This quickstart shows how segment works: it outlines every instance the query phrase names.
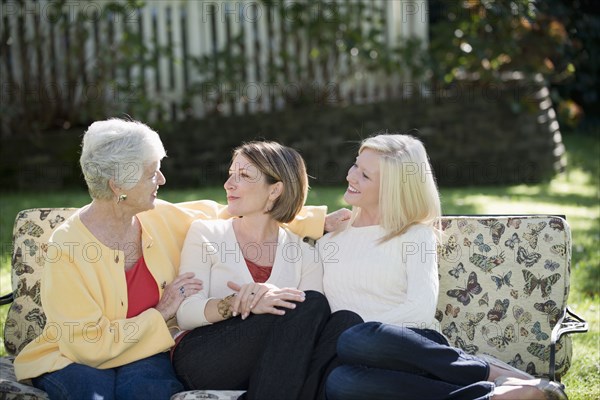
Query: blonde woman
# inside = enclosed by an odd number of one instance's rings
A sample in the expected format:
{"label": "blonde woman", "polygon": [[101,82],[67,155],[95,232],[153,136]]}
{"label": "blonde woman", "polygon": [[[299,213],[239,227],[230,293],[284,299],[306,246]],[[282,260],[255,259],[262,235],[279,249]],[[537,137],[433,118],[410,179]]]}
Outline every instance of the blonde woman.
{"label": "blonde woman", "polygon": [[567,399],[559,384],[532,377],[492,358],[481,359],[449,346],[446,338],[435,329],[434,319],[439,285],[436,255],[436,225],[441,213],[439,195],[425,148],[420,141],[410,136],[383,134],[366,139],[360,147],[356,161],[347,174],[348,188],[343,199],[354,208],[346,227],[340,232],[327,235],[318,241],[324,265],[324,290],[332,310],[352,310],[366,321],[349,329],[340,336],[337,348],[339,362],[344,363],[328,375],[326,386],[327,399],[476,399]]}

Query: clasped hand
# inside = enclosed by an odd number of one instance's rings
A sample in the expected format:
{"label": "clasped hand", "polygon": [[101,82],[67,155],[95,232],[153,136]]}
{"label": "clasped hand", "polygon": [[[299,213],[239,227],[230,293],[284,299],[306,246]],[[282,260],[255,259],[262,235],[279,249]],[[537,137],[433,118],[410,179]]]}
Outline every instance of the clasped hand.
{"label": "clasped hand", "polygon": [[286,311],[281,308],[294,309],[297,302],[303,302],[305,299],[305,293],[301,290],[293,288],[279,288],[275,285],[263,283],[250,283],[242,285],[229,281],[227,284],[229,288],[237,292],[231,307],[233,312],[233,316],[241,315],[241,319],[246,319],[251,313],[256,314],[263,314],[270,313],[276,315],[284,315]]}

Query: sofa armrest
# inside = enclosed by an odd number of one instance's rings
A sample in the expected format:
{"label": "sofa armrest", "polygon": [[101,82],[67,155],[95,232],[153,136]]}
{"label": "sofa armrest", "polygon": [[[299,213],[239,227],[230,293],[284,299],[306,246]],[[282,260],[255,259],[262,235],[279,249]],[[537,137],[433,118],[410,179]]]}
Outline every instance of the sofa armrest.
{"label": "sofa armrest", "polygon": [[12,303],[14,298],[12,291],[11,293],[6,294],[1,296],[0,299],[0,306]]}
{"label": "sofa armrest", "polygon": [[15,400],[21,399],[36,400],[48,400],[48,396],[45,392],[26,383],[17,381],[14,371],[14,356],[0,357],[0,399]]}
{"label": "sofa armrest", "polygon": [[562,317],[556,324],[551,333],[550,353],[549,362],[550,362],[549,369],[549,378],[556,381],[555,366],[556,344],[563,334],[576,333],[584,333],[588,331],[589,327],[589,323],[576,314],[567,306]]}

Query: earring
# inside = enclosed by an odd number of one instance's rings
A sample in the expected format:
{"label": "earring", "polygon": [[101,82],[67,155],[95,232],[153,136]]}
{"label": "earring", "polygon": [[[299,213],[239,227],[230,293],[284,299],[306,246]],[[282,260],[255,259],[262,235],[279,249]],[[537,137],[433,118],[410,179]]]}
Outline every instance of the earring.
{"label": "earring", "polygon": [[127,199],[127,195],[126,194],[122,194],[118,196],[117,204],[118,204],[122,201],[125,201]]}

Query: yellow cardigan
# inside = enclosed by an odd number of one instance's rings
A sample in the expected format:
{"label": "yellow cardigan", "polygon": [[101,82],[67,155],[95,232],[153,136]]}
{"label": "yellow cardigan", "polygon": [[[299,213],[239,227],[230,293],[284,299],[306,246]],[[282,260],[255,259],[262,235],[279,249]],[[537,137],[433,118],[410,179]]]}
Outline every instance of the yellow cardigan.
{"label": "yellow cardigan", "polygon": [[[158,310],[151,308],[132,318],[126,318],[128,306],[127,291],[124,269],[124,261],[127,248],[116,250],[105,247],[93,236],[80,220],[78,211],[60,226],[50,238],[54,248],[60,248],[60,256],[46,262],[42,278],[41,297],[47,321],[42,333],[22,350],[14,362],[16,375],[19,380],[32,378],[48,372],[59,370],[74,362],[102,369],[117,367],[167,350],[174,344],[170,331],[175,324],[174,318],[166,324]],[[211,201],[201,201],[173,204],[158,200],[155,209],[138,214],[142,227],[143,255],[149,270],[156,280],[161,297],[165,286],[178,275],[181,249],[191,222],[196,219],[228,218],[225,207]],[[322,234],[325,211],[325,207],[305,207],[297,219],[289,227],[301,236],[317,238]]]}

